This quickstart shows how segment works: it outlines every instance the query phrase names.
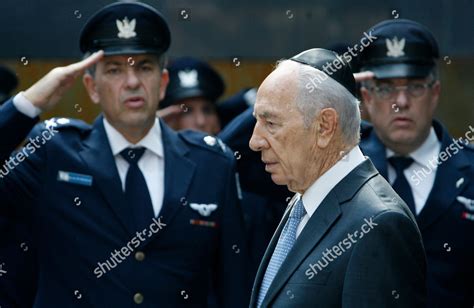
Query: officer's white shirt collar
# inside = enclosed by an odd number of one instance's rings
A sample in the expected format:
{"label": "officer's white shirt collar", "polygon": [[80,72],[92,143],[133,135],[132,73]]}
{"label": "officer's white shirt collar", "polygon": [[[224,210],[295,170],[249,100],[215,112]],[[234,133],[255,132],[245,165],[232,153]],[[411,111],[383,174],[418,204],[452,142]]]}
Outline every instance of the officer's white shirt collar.
{"label": "officer's white shirt collar", "polygon": [[[306,224],[324,199],[339,182],[344,178],[354,169],[366,159],[360,150],[359,146],[355,146],[345,157],[340,160],[315,181],[305,192],[302,196],[303,203],[307,214],[302,219],[297,230],[297,236],[298,236]],[[297,200],[302,197],[300,195]]]}
{"label": "officer's white shirt collar", "polygon": [[164,155],[161,130],[160,124],[157,118],[153,126],[144,138],[134,145],[129,142],[104,118],[103,123],[111,148],[115,161],[117,169],[122,185],[122,190],[125,191],[126,181],[126,176],[129,168],[129,164],[119,153],[129,147],[145,147],[147,150],[139,160],[138,165],[146,181],[152,203],[155,218],[161,210],[164,196],[164,184],[165,180],[164,173]]}
{"label": "officer's white shirt collar", "polygon": [[115,156],[125,149],[129,147],[133,148],[136,147],[144,147],[158,156],[158,157],[163,158],[163,148],[161,130],[160,124],[158,119],[156,119],[154,124],[145,137],[138,142],[137,144],[133,144],[126,140],[124,136],[113,127],[104,116],[103,121],[105,130],[111,147],[112,153]]}
{"label": "officer's white shirt collar", "polygon": [[[419,214],[424,207],[434,184],[438,165],[437,161],[441,148],[441,143],[438,139],[433,127],[431,127],[429,135],[425,140],[420,147],[408,155],[410,157],[414,160],[413,164],[404,170],[404,174],[411,188],[414,199],[416,214]],[[389,162],[387,165],[387,174],[389,182],[393,185],[396,179],[396,172]],[[395,152],[390,149],[386,148],[386,157],[389,158],[396,155]],[[416,178],[416,173],[422,173],[424,176],[421,180]],[[429,163],[431,160],[432,164]]]}
{"label": "officer's white shirt collar", "polygon": [[[420,147],[419,147],[414,151],[407,156],[411,157],[416,163],[426,167],[431,167],[429,164],[429,160],[432,160],[437,157],[440,151],[441,145],[436,135],[435,131],[433,127],[431,127],[430,132],[428,136],[425,140]],[[386,157],[389,158],[397,155],[395,152],[388,148],[386,148]]]}

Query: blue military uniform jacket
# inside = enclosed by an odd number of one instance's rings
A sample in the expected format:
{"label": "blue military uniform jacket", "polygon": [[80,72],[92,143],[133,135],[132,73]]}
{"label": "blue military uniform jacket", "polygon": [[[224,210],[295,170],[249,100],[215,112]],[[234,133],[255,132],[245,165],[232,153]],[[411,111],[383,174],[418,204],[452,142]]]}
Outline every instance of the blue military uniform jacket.
{"label": "blue military uniform jacket", "polygon": [[37,269],[36,258],[36,250],[32,239],[31,224],[28,222],[21,221],[12,217],[0,217],[0,307],[28,308],[32,307],[34,298],[36,291]]}
{"label": "blue military uniform jacket", "polygon": [[[161,122],[165,164],[164,200],[161,212],[150,224],[150,228],[139,236],[133,222],[131,205],[126,203],[117,169],[100,116],[92,127],[78,120],[51,120],[42,126],[58,133],[34,150],[30,143],[20,152],[30,154],[0,177],[1,214],[16,212],[32,216],[35,241],[37,247],[39,269],[38,288],[34,307],[132,307],[142,301],[141,307],[205,307],[207,303],[209,280],[215,281],[218,302],[225,307],[242,307],[247,305],[250,291],[245,279],[245,249],[243,224],[237,196],[235,165],[232,153],[223,143],[213,137],[205,139],[203,134],[192,132],[176,133]],[[0,161],[4,161],[22,141],[38,120],[29,118],[18,112],[10,100],[0,110],[0,129],[3,133],[0,149]],[[129,256],[124,252],[117,258],[117,251],[128,251]]]}
{"label": "blue military uniform jacket", "polygon": [[[453,152],[454,146],[452,138],[444,127],[435,120],[432,125],[441,144],[441,151],[451,146],[450,152],[452,156],[438,165],[435,181],[425,206],[416,218],[423,240],[427,258],[428,307],[472,307],[474,302],[474,150],[470,145]],[[364,123],[362,129],[362,136],[360,146],[365,155],[369,156],[372,161],[381,174],[387,179],[387,164],[385,148],[376,135],[372,126]]]}

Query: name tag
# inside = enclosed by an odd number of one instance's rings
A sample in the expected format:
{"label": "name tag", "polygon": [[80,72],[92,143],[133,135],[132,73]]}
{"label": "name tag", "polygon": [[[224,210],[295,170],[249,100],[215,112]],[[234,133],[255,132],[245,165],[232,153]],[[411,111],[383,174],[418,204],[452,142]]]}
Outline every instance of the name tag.
{"label": "name tag", "polygon": [[93,178],[92,176],[88,175],[70,172],[62,171],[58,171],[58,175],[57,180],[60,181],[69,183],[74,184],[86,186],[92,186]]}

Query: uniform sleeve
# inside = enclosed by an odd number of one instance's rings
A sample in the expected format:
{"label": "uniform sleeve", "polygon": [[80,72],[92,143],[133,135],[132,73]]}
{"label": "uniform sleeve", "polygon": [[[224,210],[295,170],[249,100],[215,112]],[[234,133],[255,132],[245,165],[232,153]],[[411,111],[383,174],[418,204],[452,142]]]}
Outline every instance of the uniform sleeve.
{"label": "uniform sleeve", "polygon": [[15,149],[16,147],[20,145],[34,126],[39,121],[39,117],[31,118],[17,110],[13,102],[12,98],[0,107],[0,129],[2,137],[0,143],[0,161],[3,166],[4,161],[5,161]]}
{"label": "uniform sleeve", "polygon": [[352,307],[356,308],[369,307],[395,307],[414,308],[426,306],[426,261],[421,236],[414,222],[402,214],[394,212],[384,212],[373,219],[373,228],[361,238],[360,237],[355,245],[349,261],[344,282],[342,307],[347,308]]}
{"label": "uniform sleeve", "polygon": [[237,193],[235,166],[234,163],[228,175],[228,180],[226,184],[225,201],[223,208],[221,223],[221,227],[220,246],[215,275],[216,280],[215,282],[217,299],[220,307],[247,307],[249,303],[251,288],[247,273],[247,268],[248,252],[244,237],[244,228],[243,217]]}
{"label": "uniform sleeve", "polygon": [[0,131],[4,132],[0,144],[0,193],[1,197],[0,206],[0,213],[5,214],[12,214],[13,206],[25,206],[30,205],[40,189],[40,170],[44,156],[44,149],[41,149],[41,143],[36,147],[29,142],[22,148],[15,152],[15,150],[25,139],[39,119],[37,118],[31,118],[18,111],[14,105],[12,100],[8,100],[0,109]]}

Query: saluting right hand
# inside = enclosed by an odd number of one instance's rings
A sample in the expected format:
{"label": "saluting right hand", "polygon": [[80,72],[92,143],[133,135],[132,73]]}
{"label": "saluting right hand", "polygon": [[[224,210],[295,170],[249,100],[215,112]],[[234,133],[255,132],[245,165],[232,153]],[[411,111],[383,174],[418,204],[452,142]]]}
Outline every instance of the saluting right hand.
{"label": "saluting right hand", "polygon": [[73,84],[78,75],[82,75],[87,68],[95,64],[103,57],[104,53],[103,51],[98,51],[82,61],[74,63],[64,67],[56,67],[25,91],[23,95],[34,105],[43,111],[47,110],[55,106],[57,102],[61,99],[64,94]]}

